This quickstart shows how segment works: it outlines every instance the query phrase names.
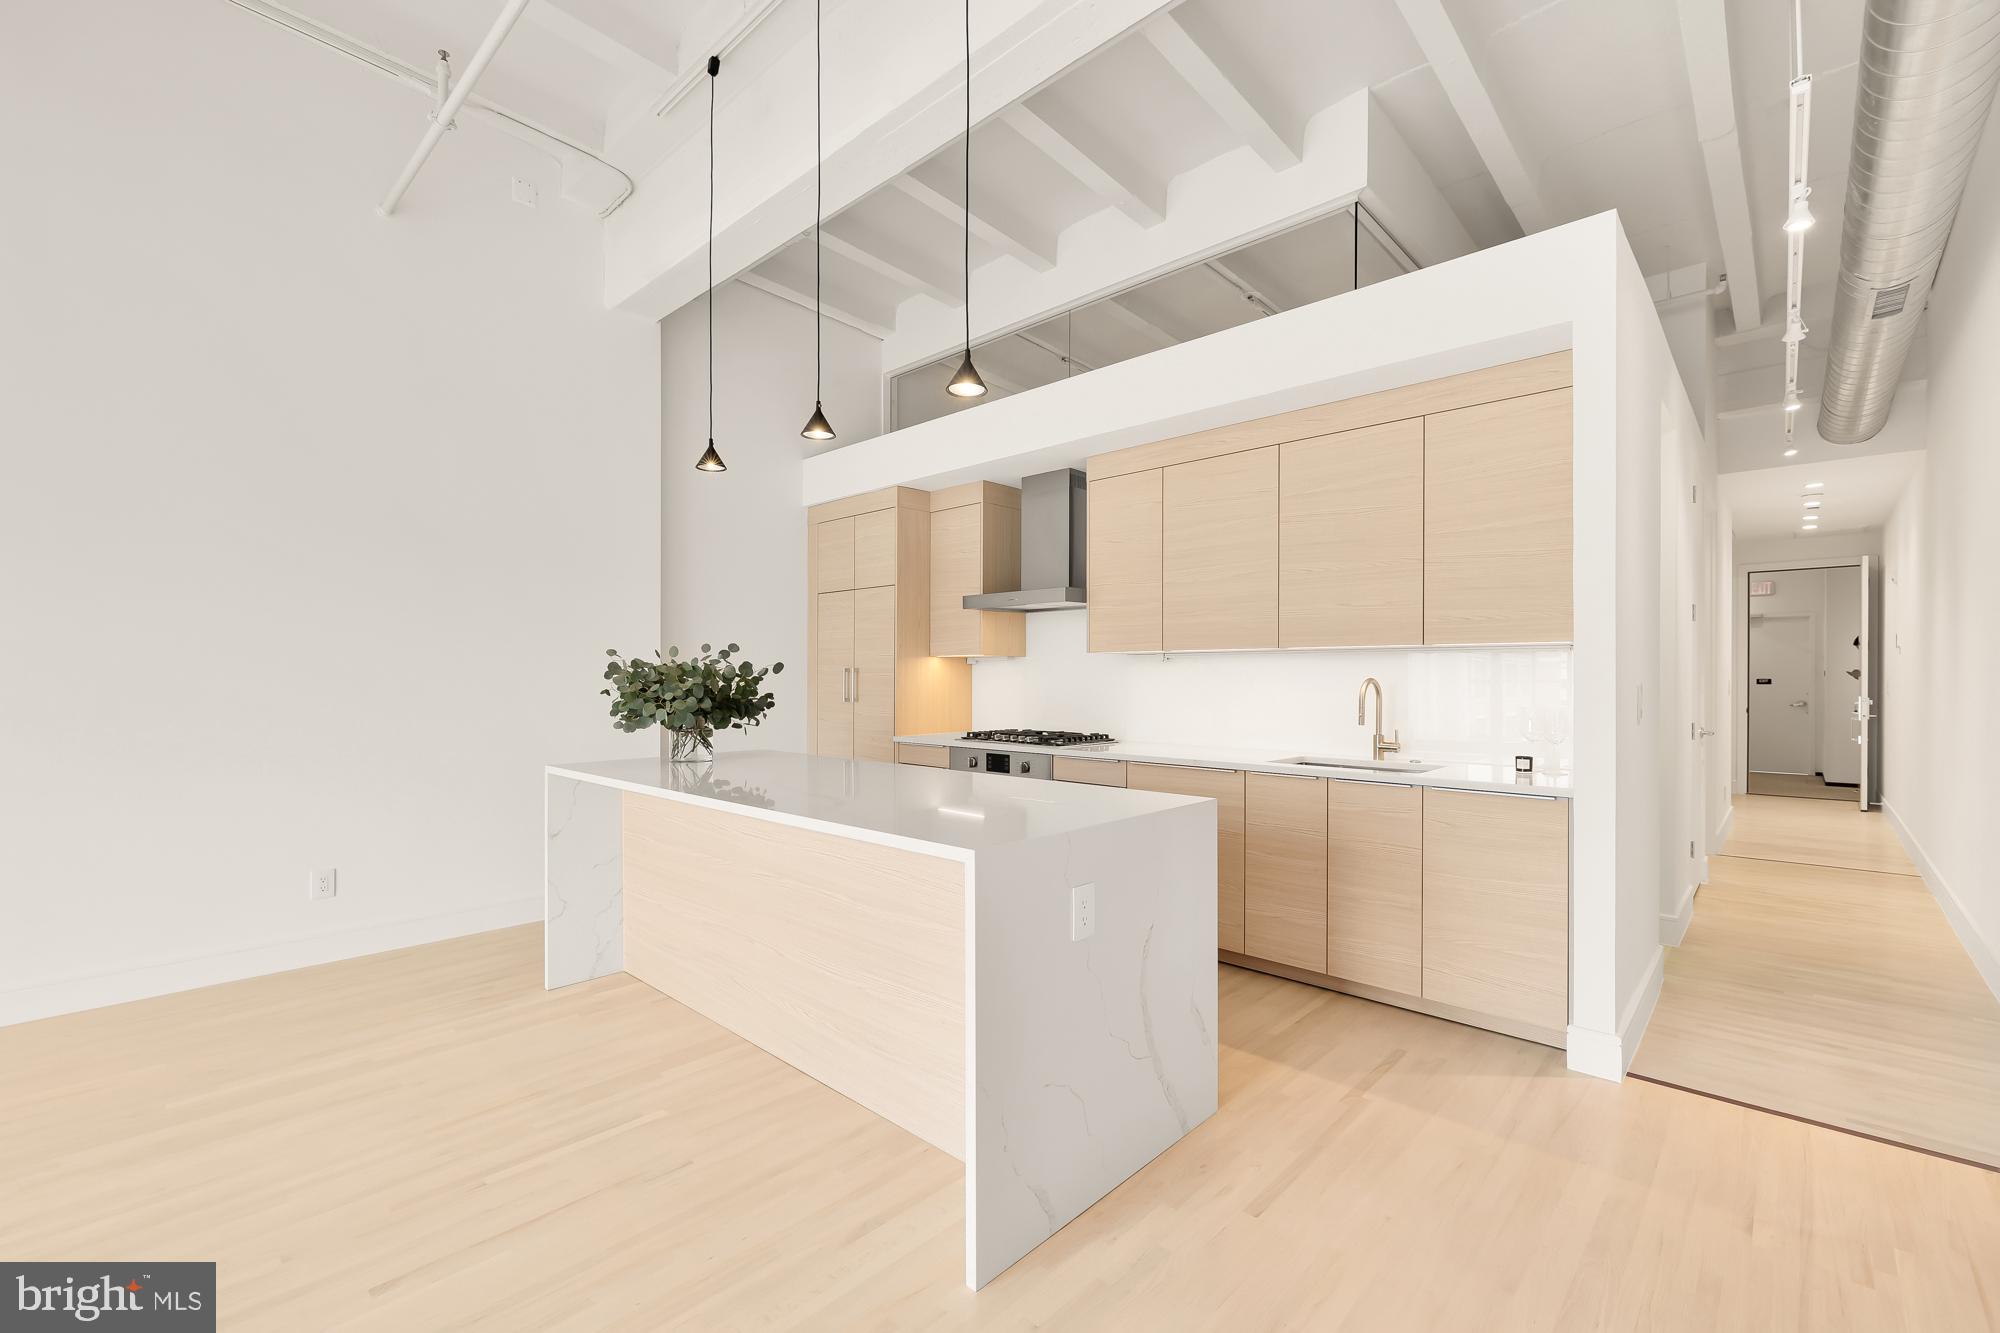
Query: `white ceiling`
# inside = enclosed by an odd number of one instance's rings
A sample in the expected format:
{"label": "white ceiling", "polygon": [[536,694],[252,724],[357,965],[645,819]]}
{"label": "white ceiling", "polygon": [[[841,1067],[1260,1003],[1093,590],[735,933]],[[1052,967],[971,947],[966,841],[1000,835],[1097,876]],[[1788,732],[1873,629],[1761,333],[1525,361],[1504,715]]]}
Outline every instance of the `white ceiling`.
{"label": "white ceiling", "polygon": [[[1720,493],[1731,511],[1733,530],[1738,539],[1804,535],[1802,524],[1808,512],[1818,512],[1818,536],[1878,527],[1885,522],[1922,460],[1922,452],[1912,451],[1821,461],[1808,466],[1788,466],[1724,474],[1719,480]],[[1804,501],[1817,496],[1822,501],[1818,511],[1807,511]]]}
{"label": "white ceiling", "polygon": [[[1314,116],[1358,90],[1369,90],[1479,246],[1521,235],[1523,218],[1545,226],[1616,207],[1645,273],[1705,263],[1715,275],[1728,268],[1696,126],[1682,11],[1723,6],[1732,98],[1751,215],[1756,294],[1768,309],[1783,293],[1790,4],[1771,0],[1182,0],[1166,17],[1280,137],[1298,146]],[[1007,237],[1053,253],[1064,230],[1101,211],[1151,199],[1171,211],[1176,180],[1247,143],[1242,129],[1175,66],[1152,23],[1126,33],[1064,69],[1025,98],[1025,110],[1117,181],[1089,180],[1001,115],[974,130],[976,175],[989,186],[981,210],[1001,237],[974,242],[975,266],[998,258]],[[503,48],[480,93],[610,157],[636,177],[669,150],[651,106],[735,24],[753,20],[786,45],[809,40],[812,9],[799,0],[537,0]],[[870,192],[827,227],[844,246],[825,258],[828,296],[862,328],[893,328],[905,300],[952,300],[961,280],[955,219],[902,189]],[[1808,236],[1805,389],[1817,392],[1829,329],[1864,0],[1805,0],[1806,62],[1815,79],[1811,178],[1818,225]],[[498,10],[498,0],[286,0],[302,13],[424,69],[442,46],[463,66]],[[1763,334],[1726,338],[1718,348],[1718,411],[1750,411],[1779,398],[1782,355],[1774,324]],[[907,175],[955,199],[960,150],[954,145]],[[755,267],[770,285],[796,289],[804,237]],[[867,80],[866,69],[828,70],[829,89]],[[1717,301],[1721,329],[1730,329],[1727,301]],[[1462,50],[1462,63],[1431,61]],[[1521,164],[1510,184],[1507,157]]]}

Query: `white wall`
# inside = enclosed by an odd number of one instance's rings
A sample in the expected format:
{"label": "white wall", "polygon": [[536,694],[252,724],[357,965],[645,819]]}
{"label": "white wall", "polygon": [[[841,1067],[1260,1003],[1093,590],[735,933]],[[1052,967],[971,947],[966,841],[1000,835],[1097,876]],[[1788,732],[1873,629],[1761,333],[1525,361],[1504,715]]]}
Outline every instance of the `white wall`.
{"label": "white wall", "polygon": [[1089,653],[1086,610],[1031,614],[1026,657],[975,660],[973,667],[973,725],[1106,731],[1122,740],[1267,748],[1271,758],[1303,753],[1366,757],[1373,726],[1355,724],[1356,703],[1363,681],[1373,675],[1384,689],[1384,734],[1400,730],[1404,758],[1510,764],[1517,753],[1534,755],[1538,769],[1568,769],[1572,762],[1571,652],[1566,648],[1361,650],[1133,654]]}
{"label": "white wall", "polygon": [[[9,571],[0,631],[0,1022],[525,921],[540,915],[543,763],[648,749],[611,731],[596,691],[604,647],[646,645],[657,627],[657,327],[602,311],[598,223],[559,203],[556,164],[476,123],[449,136],[393,221],[373,209],[425,126],[424,100],[355,64],[223,4],[157,6],[80,2],[14,8],[0,52],[0,121],[8,125],[8,206],[0,211],[0,566]],[[307,873],[337,866],[339,897],[308,902]],[[543,187],[539,211],[508,202],[514,174]]]}
{"label": "white wall", "polygon": [[1839,533],[1766,537],[1738,537],[1734,544],[1734,559],[1737,563],[1765,568],[1777,568],[1794,561],[1801,565],[1830,560],[1857,560],[1862,555],[1879,556],[1883,553],[1883,532],[1879,527]]}
{"label": "white wall", "polygon": [[2000,697],[1996,697],[1994,664],[2000,660],[2000,586],[1997,582],[1992,497],[2000,491],[2000,452],[1993,443],[1992,370],[2000,361],[2000,110],[1990,117],[1929,305],[1931,369],[1926,460],[1885,527],[1884,542],[1883,798],[1930,886],[1995,993],[2000,994],[2000,803]]}
{"label": "white wall", "polygon": [[[783,662],[787,670],[766,679],[775,707],[759,727],[718,737],[717,749],[766,748],[805,751],[807,687],[805,519],[799,501],[803,458],[828,447],[799,437],[813,403],[813,313],[734,281],[718,288],[716,303],[716,443],[729,471],[713,475],[693,469],[707,439],[706,320],[702,301],[685,307],[661,323],[660,617],[661,649],[736,642],[755,665]],[[825,322],[825,408],[838,435],[833,448],[873,437],[881,428],[882,382],[878,341],[830,320]]]}

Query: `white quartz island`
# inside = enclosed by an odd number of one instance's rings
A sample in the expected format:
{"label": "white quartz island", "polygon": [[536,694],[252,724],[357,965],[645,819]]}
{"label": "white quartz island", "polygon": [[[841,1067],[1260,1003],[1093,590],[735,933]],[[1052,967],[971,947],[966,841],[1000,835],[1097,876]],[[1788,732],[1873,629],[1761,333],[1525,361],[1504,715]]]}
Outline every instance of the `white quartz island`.
{"label": "white quartz island", "polygon": [[648,758],[549,766],[546,776],[546,985],[554,988],[626,971],[965,1162],[966,1283],[979,1288],[1215,1112],[1217,1100],[1216,804],[1210,800],[793,753],[745,752],[691,764]]}

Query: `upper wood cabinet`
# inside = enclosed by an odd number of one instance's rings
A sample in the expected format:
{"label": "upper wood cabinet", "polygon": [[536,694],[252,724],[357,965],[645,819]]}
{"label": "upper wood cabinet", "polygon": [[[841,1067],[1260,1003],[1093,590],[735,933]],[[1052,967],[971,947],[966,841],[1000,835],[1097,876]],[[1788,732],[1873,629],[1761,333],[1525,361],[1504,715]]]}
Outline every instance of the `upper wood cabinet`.
{"label": "upper wood cabinet", "polygon": [[1326,973],[1327,919],[1327,780],[1250,772],[1245,775],[1245,954],[1321,973]]}
{"label": "upper wood cabinet", "polygon": [[1094,652],[1160,651],[1162,647],[1162,595],[1163,477],[1160,468],[1088,483],[1088,648]]}
{"label": "upper wood cabinet", "polygon": [[813,507],[807,514],[808,588],[807,730],[814,753],[884,760],[893,758],[893,735],[960,731],[970,725],[970,669],[967,661],[931,656],[931,494],[897,486]]}
{"label": "upper wood cabinet", "polygon": [[1422,998],[1532,1025],[1554,1034],[1566,1029],[1568,1008],[1569,802],[1563,800],[1430,789],[1423,801],[1422,876]]}
{"label": "upper wood cabinet", "polygon": [[855,517],[847,516],[818,522],[814,527],[814,549],[815,593],[844,591],[854,588]]}
{"label": "upper wood cabinet", "polygon": [[1573,638],[1572,601],[1573,554],[1572,391],[1564,388],[1430,415],[1424,419],[1424,643],[1431,644],[1570,642]]}
{"label": "upper wood cabinet", "polygon": [[1022,612],[966,610],[963,605],[965,595],[1019,589],[1021,573],[1021,515],[1019,490],[990,483],[975,483],[933,493],[930,523],[930,654],[937,656],[1017,656],[1025,654],[1026,616]]}
{"label": "upper wood cabinet", "polygon": [[1361,782],[1327,782],[1327,974],[1414,997],[1422,994],[1423,863],[1422,850],[1424,792],[1420,788]]}
{"label": "upper wood cabinet", "polygon": [[1164,471],[1162,642],[1165,650],[1270,648],[1278,646],[1278,562],[1279,448],[1270,447],[1169,466]]}
{"label": "upper wood cabinet", "polygon": [[1413,644],[1423,637],[1424,426],[1422,420],[1409,420],[1285,444],[1279,449],[1278,576],[1279,647],[1304,647]]}
{"label": "upper wood cabinet", "polygon": [[[1214,799],[1218,804],[1218,895],[1217,908],[1218,948],[1234,952],[1245,952],[1245,773],[1238,771],[1133,763],[1127,765],[1125,785],[1130,788]],[[1062,775],[1059,759],[1056,774]]]}

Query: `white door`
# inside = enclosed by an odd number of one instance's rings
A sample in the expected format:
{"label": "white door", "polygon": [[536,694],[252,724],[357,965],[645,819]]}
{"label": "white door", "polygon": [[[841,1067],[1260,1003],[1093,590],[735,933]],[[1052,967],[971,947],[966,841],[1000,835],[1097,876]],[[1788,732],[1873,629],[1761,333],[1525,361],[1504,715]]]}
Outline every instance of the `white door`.
{"label": "white door", "polygon": [[1872,557],[1863,556],[1860,568],[1860,595],[1861,607],[1858,663],[1859,685],[1853,707],[1855,744],[1860,750],[1858,796],[1860,808],[1865,811],[1871,807],[1871,734],[1874,716],[1871,627],[1872,623]]}
{"label": "white door", "polygon": [[1748,766],[1751,772],[1816,774],[1816,721],[1812,704],[1817,671],[1813,618],[1806,616],[1760,616],[1752,620],[1749,633],[1750,690],[1749,709]]}

